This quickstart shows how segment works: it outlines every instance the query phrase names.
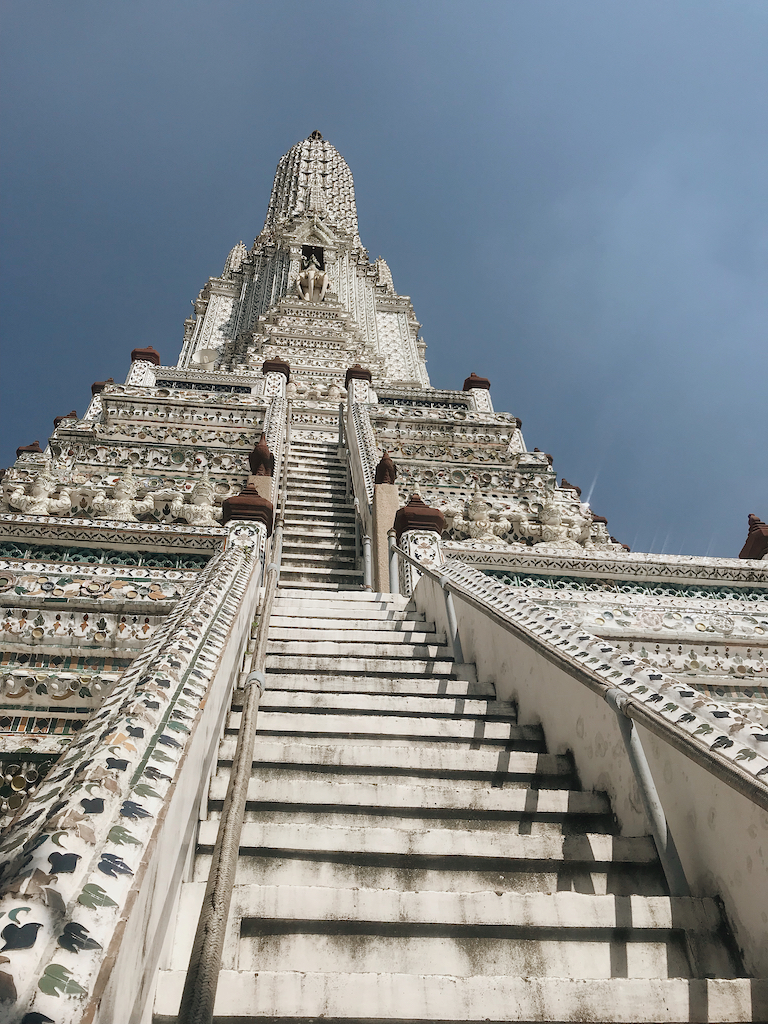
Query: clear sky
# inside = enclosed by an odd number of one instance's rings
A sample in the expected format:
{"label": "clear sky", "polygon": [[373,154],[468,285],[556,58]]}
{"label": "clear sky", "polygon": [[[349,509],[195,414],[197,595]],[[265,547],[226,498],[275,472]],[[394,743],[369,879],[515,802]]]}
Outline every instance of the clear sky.
{"label": "clear sky", "polygon": [[152,344],[168,364],[177,360],[190,301],[240,238],[249,245],[262,226],[276,162],[291,145],[318,128],[346,157],[355,178],[362,243],[389,261],[397,291],[411,296],[428,345],[428,366],[435,387],[458,388],[470,370],[491,378],[495,407],[521,416],[527,445],[553,453],[558,474],[579,485],[614,534],[638,551],[736,556],[746,538],[746,513],[768,514],[768,2],[540,0],[262,2],[258,0],[133,0],[127,2],[4,0],[2,11],[2,445],[0,466],[12,463],[17,445],[48,438],[54,415],[86,410],[92,381],[125,377],[132,347]]}

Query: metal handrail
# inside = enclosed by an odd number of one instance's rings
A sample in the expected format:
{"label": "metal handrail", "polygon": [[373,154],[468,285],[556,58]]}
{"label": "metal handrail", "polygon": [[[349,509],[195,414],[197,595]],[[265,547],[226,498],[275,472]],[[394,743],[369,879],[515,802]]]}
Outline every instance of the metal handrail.
{"label": "metal handrail", "polygon": [[243,709],[225,802],[213,852],[211,866],[185,982],[177,1024],[212,1024],[215,1001],[227,924],[236,874],[240,842],[252,765],[259,703],[266,683],[265,670],[268,633],[281,564],[291,433],[291,403],[287,402],[286,424],[279,509],[275,517],[272,539],[272,559],[266,568],[267,583],[257,630],[256,643],[244,682]]}

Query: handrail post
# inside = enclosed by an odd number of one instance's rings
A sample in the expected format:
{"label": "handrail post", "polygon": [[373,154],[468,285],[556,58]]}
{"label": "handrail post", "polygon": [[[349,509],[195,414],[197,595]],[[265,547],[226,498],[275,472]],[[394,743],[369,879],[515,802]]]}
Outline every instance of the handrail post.
{"label": "handrail post", "polygon": [[605,700],[615,713],[629,759],[670,891],[671,896],[690,896],[690,890],[650,769],[641,741],[633,722],[625,713],[624,707],[628,699],[626,694],[616,688],[612,688],[605,693]]}
{"label": "handrail post", "polygon": [[288,401],[279,509],[272,538],[272,560],[266,568],[266,589],[257,631],[256,644],[244,682],[243,707],[227,792],[213,852],[210,870],[183,990],[177,1024],[212,1024],[223,949],[238,861],[240,841],[252,768],[259,703],[266,683],[265,666],[270,619],[280,573],[290,445],[291,403]]}
{"label": "handrail post", "polygon": [[396,547],[396,535],[393,528],[388,533],[389,559],[389,576],[390,592],[396,594],[400,594],[398,557]]}
{"label": "handrail post", "polygon": [[440,585],[443,590],[447,617],[448,633],[447,637],[451,650],[454,661],[461,664],[464,661],[453,597],[447,586],[448,581],[443,578],[440,582]]}
{"label": "handrail post", "polygon": [[364,590],[373,590],[372,579],[372,556],[371,552],[372,544],[371,538],[368,534],[364,534],[362,539],[363,547]]}
{"label": "handrail post", "polygon": [[355,513],[354,526],[354,546],[356,567],[359,567],[359,560],[361,556],[361,520],[359,502],[356,498],[354,504]]}
{"label": "handrail post", "polygon": [[344,403],[340,401],[339,405],[338,428],[338,446],[343,447],[345,442],[344,439]]}

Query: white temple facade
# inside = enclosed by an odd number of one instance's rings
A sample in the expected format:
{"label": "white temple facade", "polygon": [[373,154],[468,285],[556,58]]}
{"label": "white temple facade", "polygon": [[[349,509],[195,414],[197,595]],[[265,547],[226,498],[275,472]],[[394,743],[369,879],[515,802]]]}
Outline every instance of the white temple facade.
{"label": "white temple facade", "polygon": [[431,387],[412,300],[398,293],[384,258],[371,261],[360,239],[351,170],[336,149],[315,131],[279,160],[263,228],[250,249],[238,242],[195,299],[175,366],[138,344],[125,383],[95,382],[87,412],[57,417],[48,445],[23,445],[0,491],[0,764],[0,1020],[9,1024],[190,1024],[268,1021],[767,1021],[768,999],[768,528],[754,515],[739,559],[630,553],[539,449],[529,450],[515,414],[494,411],[489,381],[473,372],[451,392]]}

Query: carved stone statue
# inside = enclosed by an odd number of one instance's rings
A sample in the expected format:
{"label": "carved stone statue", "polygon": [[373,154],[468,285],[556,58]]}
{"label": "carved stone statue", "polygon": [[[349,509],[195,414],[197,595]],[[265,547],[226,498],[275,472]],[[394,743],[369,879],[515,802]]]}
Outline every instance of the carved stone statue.
{"label": "carved stone statue", "polygon": [[473,495],[462,506],[450,505],[444,512],[450,533],[456,539],[467,538],[489,544],[496,543],[510,532],[512,523],[502,510],[495,508],[493,504],[485,499],[480,489],[479,481],[476,481]]}
{"label": "carved stone statue", "polygon": [[195,485],[187,501],[179,508],[174,510],[177,518],[183,519],[191,526],[205,527],[210,526],[218,526],[222,517],[222,510],[214,504],[214,489],[210,481],[208,467],[206,466],[203,471],[202,477]]}
{"label": "carved stone statue", "polygon": [[137,500],[138,486],[133,474],[130,464],[113,486],[113,498],[107,498],[103,491],[98,492],[93,499],[92,505],[96,518],[101,518],[132,522],[137,521],[138,514],[154,511],[154,498],[150,495]]}
{"label": "carved stone statue", "polygon": [[329,282],[327,273],[321,267],[313,252],[307,259],[305,268],[300,272],[297,283],[297,290],[300,297],[305,301],[311,301],[322,302],[325,296]]}
{"label": "carved stone statue", "polygon": [[19,483],[9,496],[8,501],[9,506],[29,515],[64,515],[71,513],[72,501],[69,490],[62,486],[58,499],[52,496],[59,484],[52,472],[52,467],[50,459],[46,458],[44,464],[31,483],[29,496],[25,492],[24,483]]}

